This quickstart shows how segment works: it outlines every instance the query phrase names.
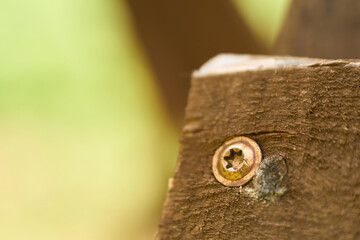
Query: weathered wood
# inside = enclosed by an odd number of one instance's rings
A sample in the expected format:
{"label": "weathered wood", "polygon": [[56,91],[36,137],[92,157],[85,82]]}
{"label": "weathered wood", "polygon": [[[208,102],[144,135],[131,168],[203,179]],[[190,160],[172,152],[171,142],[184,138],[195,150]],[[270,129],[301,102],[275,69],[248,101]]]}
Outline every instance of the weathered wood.
{"label": "weathered wood", "polygon": [[232,3],[228,1],[210,0],[153,0],[149,1],[139,0],[127,0],[132,13],[137,32],[138,32],[155,74],[157,82],[169,111],[175,120],[180,124],[183,120],[183,114],[190,85],[191,72],[210,58],[222,52],[251,53],[265,53],[264,48],[259,45]]}
{"label": "weathered wood", "polygon": [[[322,61],[314,59],[250,57],[246,56],[230,56],[211,61],[194,74],[186,112],[186,121],[182,133],[180,150],[177,169],[173,178],[169,182],[169,189],[157,238],[162,239],[360,239],[360,63],[345,61]],[[281,156],[285,159],[287,167],[286,184],[287,191],[274,201],[259,199],[248,193],[253,180],[249,184],[242,187],[226,187],[217,181],[212,172],[212,157],[216,149],[233,136],[244,136],[252,138],[259,144],[264,157],[271,160],[270,156]]]}
{"label": "weathered wood", "polygon": [[332,58],[360,58],[360,17],[360,1],[356,0],[293,0],[291,7],[273,52],[275,54],[282,54],[311,57]]}

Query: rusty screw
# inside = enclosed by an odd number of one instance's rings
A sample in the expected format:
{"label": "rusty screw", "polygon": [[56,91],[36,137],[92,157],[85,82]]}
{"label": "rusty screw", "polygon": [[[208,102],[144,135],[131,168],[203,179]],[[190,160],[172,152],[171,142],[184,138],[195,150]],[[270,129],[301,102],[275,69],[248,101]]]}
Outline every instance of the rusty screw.
{"label": "rusty screw", "polygon": [[213,157],[212,167],[214,175],[218,181],[224,185],[229,186],[239,186],[244,184],[248,182],[254,175],[260,164],[262,158],[262,154],[260,148],[257,143],[253,140],[249,138],[245,137],[236,137],[226,142],[217,149]]}

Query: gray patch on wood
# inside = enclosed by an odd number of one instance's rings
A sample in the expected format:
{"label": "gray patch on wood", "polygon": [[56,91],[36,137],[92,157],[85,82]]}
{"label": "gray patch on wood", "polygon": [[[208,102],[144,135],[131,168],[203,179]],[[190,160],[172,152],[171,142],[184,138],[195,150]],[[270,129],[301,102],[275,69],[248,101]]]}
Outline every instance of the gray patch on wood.
{"label": "gray patch on wood", "polygon": [[287,189],[286,184],[286,180],[287,168],[285,160],[282,156],[278,155],[274,155],[266,158],[262,161],[259,168],[250,184],[242,190],[250,196],[258,200],[268,200],[274,202],[285,193]]}

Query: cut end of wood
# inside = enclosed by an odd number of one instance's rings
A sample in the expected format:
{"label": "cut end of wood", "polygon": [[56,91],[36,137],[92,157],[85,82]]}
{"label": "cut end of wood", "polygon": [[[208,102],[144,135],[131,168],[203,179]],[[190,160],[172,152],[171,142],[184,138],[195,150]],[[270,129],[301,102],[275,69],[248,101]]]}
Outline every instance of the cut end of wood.
{"label": "cut end of wood", "polygon": [[219,75],[247,71],[252,71],[272,69],[292,67],[293,68],[315,67],[328,66],[339,66],[343,65],[354,64],[360,67],[360,63],[358,61],[350,60],[326,60],[314,58],[295,57],[289,56],[269,56],[263,55],[233,54],[219,54],[208,61],[200,67],[197,71],[193,72],[193,77],[199,77],[213,75]]}

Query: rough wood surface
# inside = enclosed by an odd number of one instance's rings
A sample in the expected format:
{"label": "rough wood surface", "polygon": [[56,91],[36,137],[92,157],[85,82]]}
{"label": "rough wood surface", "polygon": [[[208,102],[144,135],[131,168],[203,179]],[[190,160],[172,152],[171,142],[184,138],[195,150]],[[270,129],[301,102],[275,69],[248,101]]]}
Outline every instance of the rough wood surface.
{"label": "rough wood surface", "polygon": [[[197,71],[194,76],[186,110],[186,121],[183,129],[177,169],[173,178],[169,182],[169,190],[158,232],[157,239],[360,239],[360,63],[344,61],[321,61],[308,59],[296,60],[296,65],[269,66],[265,67],[259,64],[258,69],[241,69],[241,64],[228,72]],[[223,143],[234,136],[246,136],[256,140],[263,152],[264,158],[274,155],[284,156],[287,166],[287,190],[283,196],[276,201],[256,200],[237,187],[225,187],[216,180],[212,172],[212,157],[216,149]]]}
{"label": "rough wood surface", "polygon": [[360,58],[360,17],[360,1],[356,0],[292,0],[292,4],[274,50],[273,54],[282,54],[311,57],[330,58]]}

